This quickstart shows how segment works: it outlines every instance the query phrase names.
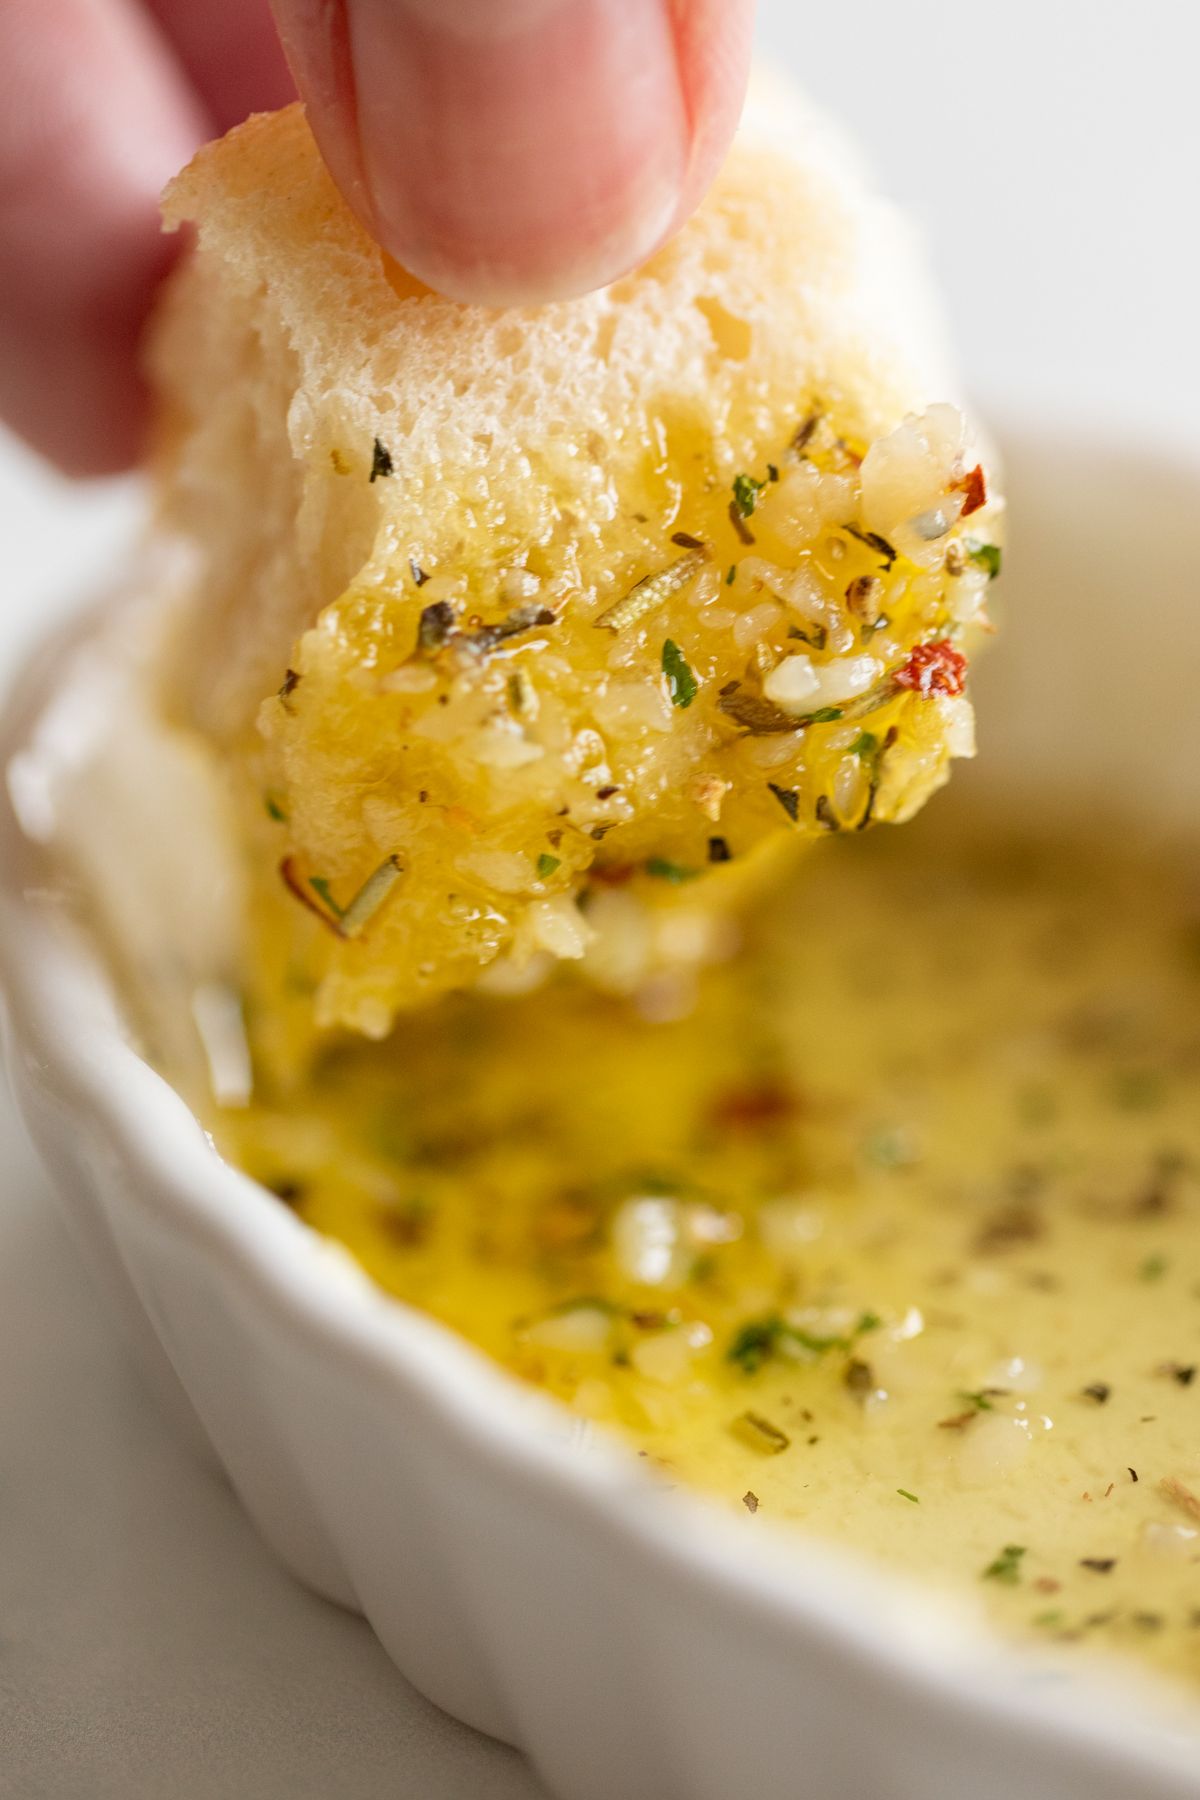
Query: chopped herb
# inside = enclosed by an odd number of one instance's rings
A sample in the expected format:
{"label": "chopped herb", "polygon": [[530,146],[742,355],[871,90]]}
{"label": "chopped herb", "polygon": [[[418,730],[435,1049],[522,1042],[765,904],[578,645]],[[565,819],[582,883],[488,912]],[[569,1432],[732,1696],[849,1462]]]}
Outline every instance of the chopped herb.
{"label": "chopped herb", "polygon": [[958,1391],[956,1397],[973,1409],[980,1412],[995,1410],[992,1399],[988,1396],[1000,1390],[982,1389],[977,1391]]}
{"label": "chopped herb", "polygon": [[719,709],[754,736],[793,732],[799,728],[800,722],[765,697],[742,691],[739,683],[734,683],[730,692],[723,692],[718,702]]}
{"label": "chopped herb", "polygon": [[847,533],[874,551],[884,559],[886,568],[890,568],[897,559],[897,552],[887,539],[877,533],[859,527],[853,524],[847,524],[844,528]]}
{"label": "chopped herb", "polygon": [[672,705],[681,709],[689,708],[699,690],[699,683],[677,644],[670,638],[663,643],[661,658],[662,670],[667,682],[668,692]]}
{"label": "chopped herb", "polygon": [[752,1515],[757,1512],[760,1503],[758,1497],[751,1491],[747,1491],[743,1496],[743,1504]]}
{"label": "chopped herb", "polygon": [[783,1321],[777,1318],[767,1318],[760,1320],[750,1321],[740,1327],[726,1354],[729,1361],[739,1364],[746,1374],[752,1375],[774,1354],[778,1335],[783,1328]]}
{"label": "chopped herb", "polygon": [[732,563],[728,568],[725,578],[725,585],[729,586],[733,585],[737,575],[737,563]]}
{"label": "chopped herb", "polygon": [[827,795],[821,794],[817,799],[815,806],[815,818],[825,829],[837,832],[840,828],[840,824],[834,811],[832,804]]}
{"label": "chopped herb", "polygon": [[556,623],[556,615],[551,607],[534,602],[511,611],[504,620],[479,627],[469,632],[458,634],[455,643],[479,656],[488,653],[499,644],[509,638],[540,626]]}
{"label": "chopped herb", "polygon": [[919,1504],[919,1497],[910,1491],[903,1488],[897,1488],[896,1493],[910,1502],[915,1504]]}
{"label": "chopped herb", "polygon": [[876,1387],[875,1377],[870,1363],[860,1358],[851,1358],[846,1365],[843,1377],[844,1384],[851,1393],[862,1399]]}
{"label": "chopped herb", "polygon": [[881,1328],[883,1323],[882,1317],[871,1311],[864,1311],[860,1316],[855,1327],[856,1336],[872,1332]]}
{"label": "chopped herb", "polygon": [[602,612],[594,621],[596,627],[609,629],[618,634],[660,606],[690,583],[709,559],[709,550],[703,546],[686,552],[680,558],[640,580],[619,600]]}
{"label": "chopped herb", "polygon": [[683,530],[672,533],[671,542],[684,549],[697,550],[706,549],[705,541]]}
{"label": "chopped herb", "polygon": [[1048,1629],[1058,1627],[1065,1621],[1065,1613],[1060,1609],[1055,1609],[1036,1614],[1032,1621],[1034,1626]]}
{"label": "chopped herb", "polygon": [[766,466],[767,468],[768,480],[771,482],[779,482],[779,469],[775,464],[768,462]]}
{"label": "chopped herb", "polygon": [[644,864],[645,872],[648,876],[678,885],[699,877],[699,870],[658,857],[651,857]]}
{"label": "chopped herb", "polygon": [[283,682],[278,690],[278,697],[284,705],[286,710],[290,712],[291,708],[287,706],[287,701],[300,683],[301,675],[290,667],[286,670]]}
{"label": "chopped herb", "polygon": [[266,1183],[268,1190],[288,1206],[297,1207],[306,1196],[306,1184],[297,1178],[280,1177]]}
{"label": "chopped herb", "polygon": [[876,1328],[880,1322],[873,1314],[863,1313],[851,1336],[835,1335],[823,1336],[791,1324],[778,1313],[747,1321],[737,1331],[726,1352],[726,1359],[739,1365],[747,1375],[753,1375],[769,1360],[779,1353],[793,1360],[822,1355],[832,1350],[851,1352],[856,1336]]}
{"label": "chopped herb", "polygon": [[448,600],[442,600],[426,606],[421,613],[418,626],[417,645],[421,651],[439,650],[448,640],[452,632],[454,623],[454,609]]}
{"label": "chopped herb", "polygon": [[1082,1391],[1082,1395],[1100,1405],[1106,1404],[1112,1392],[1110,1384],[1103,1382],[1096,1382],[1088,1385]]}
{"label": "chopped herb", "polygon": [[417,588],[424,586],[429,578],[427,574],[411,556],[409,562],[410,572],[414,583]]}
{"label": "chopped herb", "polygon": [[1002,565],[1002,552],[999,546],[974,539],[967,539],[966,549],[969,559],[987,572],[990,581],[1000,576]]}
{"label": "chopped herb", "polygon": [[791,640],[804,642],[812,648],[820,651],[825,649],[828,635],[826,627],[818,624],[807,631],[794,624],[788,626],[787,637]]}
{"label": "chopped herb", "polygon": [[791,1440],[785,1432],[758,1413],[747,1411],[734,1420],[732,1430],[752,1447],[765,1454],[778,1455],[790,1447]]}
{"label": "chopped herb", "polygon": [[798,820],[799,806],[799,795],[798,790],[785,788],[773,782],[767,782],[768,787],[789,818],[794,822]]}
{"label": "chopped herb", "polygon": [[834,722],[843,718],[843,709],[827,705],[795,721],[796,724],[805,726],[824,723]]}
{"label": "chopped herb", "polygon": [[537,879],[546,880],[556,872],[561,865],[561,859],[546,852],[542,852],[537,859]]}
{"label": "chopped herb", "polygon": [[377,436],[373,445],[372,463],[369,480],[372,484],[379,478],[391,477],[394,472],[393,461],[390,453]]}
{"label": "chopped herb", "polygon": [[879,739],[872,733],[868,731],[863,731],[850,747],[849,753],[857,757],[864,759],[874,756],[879,748]]}
{"label": "chopped herb", "polygon": [[510,674],[506,685],[509,702],[513,713],[519,717],[536,716],[537,708],[537,699],[531,680],[524,669],[516,669]]}
{"label": "chopped herb", "polygon": [[1100,1574],[1108,1574],[1115,1568],[1117,1560],[1115,1557],[1086,1557],[1079,1559],[1079,1566]]}
{"label": "chopped herb", "polygon": [[801,456],[815,433],[821,421],[823,415],[819,412],[812,412],[797,428],[791,440],[790,448],[795,455]]}
{"label": "chopped herb", "polygon": [[321,876],[309,877],[309,884],[325,905],[334,916],[340,920],[343,914],[343,909],[332,896],[327,878]]}
{"label": "chopped herb", "polygon": [[1131,1479],[1131,1482],[1135,1484],[1140,1480],[1137,1471],[1132,1466],[1126,1466]]}
{"label": "chopped herb", "polygon": [[1154,1253],[1144,1258],[1137,1271],[1138,1279],[1147,1283],[1155,1282],[1161,1279],[1167,1271],[1168,1264],[1166,1258],[1162,1254]]}
{"label": "chopped herb", "polygon": [[288,815],[281,807],[273,795],[268,793],[264,798],[265,809],[269,817],[276,822],[286,822]]}
{"label": "chopped herb", "polygon": [[708,839],[707,854],[709,863],[714,864],[726,863],[732,860],[732,854],[726,839],[720,836],[713,836]]}
{"label": "chopped herb", "polygon": [[338,915],[329,911],[315,899],[310,888],[302,882],[296,870],[294,857],[288,856],[282,859],[279,865],[280,876],[289,891],[303,906],[314,914],[327,928],[340,936],[340,924]]}
{"label": "chopped herb", "polygon": [[748,518],[754,514],[759,496],[767,484],[745,473],[739,473],[734,479],[732,485],[733,503],[742,518]]}
{"label": "chopped herb", "polygon": [[1001,1552],[982,1572],[982,1578],[994,1580],[1005,1585],[1018,1585],[1021,1578],[1020,1569],[1021,1561],[1026,1553],[1026,1546],[1006,1545]]}
{"label": "chopped herb", "polygon": [[377,913],[403,873],[403,866],[398,857],[393,854],[386,858],[372,873],[358,890],[341,916],[341,934],[348,939],[356,938]]}

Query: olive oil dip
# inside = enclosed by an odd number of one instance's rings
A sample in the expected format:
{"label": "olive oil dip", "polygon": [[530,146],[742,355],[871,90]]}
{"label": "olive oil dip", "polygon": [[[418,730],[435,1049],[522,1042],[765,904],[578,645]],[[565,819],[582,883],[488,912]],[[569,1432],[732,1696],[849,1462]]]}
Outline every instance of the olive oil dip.
{"label": "olive oil dip", "polygon": [[407,1020],[389,1042],[335,1047],[299,1092],[271,1092],[214,1122],[219,1145],[318,1230],[340,1240],[387,1291],[443,1320],[512,1371],[629,1440],[666,1471],[719,1497],[752,1532],[771,1519],[853,1547],[942,1589],[974,1592],[1004,1631],[1078,1655],[1094,1644],[1200,1682],[1200,892],[1188,863],[1101,844],[1028,840],[993,828],[955,837],[938,821],[828,844],[752,923],[741,956],[706,974],[689,1009],[678,995],[649,997],[654,1018],[567,981],[521,999],[464,995]]}

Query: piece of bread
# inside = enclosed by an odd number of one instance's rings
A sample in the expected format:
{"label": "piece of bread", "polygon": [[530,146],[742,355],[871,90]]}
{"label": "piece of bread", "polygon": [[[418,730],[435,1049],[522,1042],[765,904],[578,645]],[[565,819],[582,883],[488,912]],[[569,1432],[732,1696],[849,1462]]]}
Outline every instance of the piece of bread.
{"label": "piece of bread", "polygon": [[168,225],[195,224],[197,245],[173,281],[151,347],[161,418],[156,464],[162,531],[190,551],[169,689],[177,712],[218,745],[244,798],[248,852],[257,872],[260,1001],[287,990],[320,1022],[382,1034],[400,1008],[479,978],[518,982],[547,959],[583,957],[606,985],[627,989],[712,951],[712,920],[772,843],[908,815],[971,743],[958,640],[984,600],[995,502],[956,412],[944,405],[948,385],[908,232],[891,207],[867,192],[837,136],[793,101],[756,93],[724,170],[696,218],[644,268],[599,294],[538,309],[494,313],[426,292],[375,246],[329,181],[300,108],[256,118],[199,154],[166,194]]}

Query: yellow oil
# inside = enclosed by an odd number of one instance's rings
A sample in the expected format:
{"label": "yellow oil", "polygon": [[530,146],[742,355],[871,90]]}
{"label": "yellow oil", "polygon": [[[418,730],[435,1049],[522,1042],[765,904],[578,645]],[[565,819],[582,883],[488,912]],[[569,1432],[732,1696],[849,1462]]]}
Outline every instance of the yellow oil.
{"label": "yellow oil", "polygon": [[318,1230],[341,1240],[386,1290],[442,1319],[508,1368],[625,1437],[672,1474],[717,1496],[752,1533],[766,1520],[791,1522],[980,1601],[1003,1628],[1066,1655],[1103,1646],[1200,1681],[1200,891],[1183,862],[1012,838],[1000,829],[951,842],[925,824],[829,843],[758,916],[740,961],[711,972],[688,1019],[649,1024],[624,1005],[561,981],[524,1000],[460,996],[414,1020],[387,1044],[332,1050],[303,1093],[263,1093],[252,1110],[216,1120],[218,1142]]}

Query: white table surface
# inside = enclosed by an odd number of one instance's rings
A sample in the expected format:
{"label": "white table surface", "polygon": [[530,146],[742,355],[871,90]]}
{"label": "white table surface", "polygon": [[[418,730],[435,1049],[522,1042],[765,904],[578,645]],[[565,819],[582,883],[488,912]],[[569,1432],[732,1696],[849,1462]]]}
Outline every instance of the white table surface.
{"label": "white table surface", "polygon": [[[164,1428],[95,1303],[6,1099],[0,1102],[0,1796],[13,1800],[355,1800],[531,1800],[543,1791],[517,1756],[439,1715],[396,1675],[362,1622],[304,1594],[268,1558],[226,1489],[194,1464]],[[808,0],[762,0],[762,40],[863,137],[888,187],[919,215],[941,277],[969,381],[984,403],[1118,434],[1200,444],[1200,342],[1194,193],[1200,173],[1200,116],[1193,97],[1200,10],[1187,0],[891,0],[819,7]],[[137,492],[122,482],[73,491],[0,438],[0,678],[29,637],[109,570],[137,517]]]}

